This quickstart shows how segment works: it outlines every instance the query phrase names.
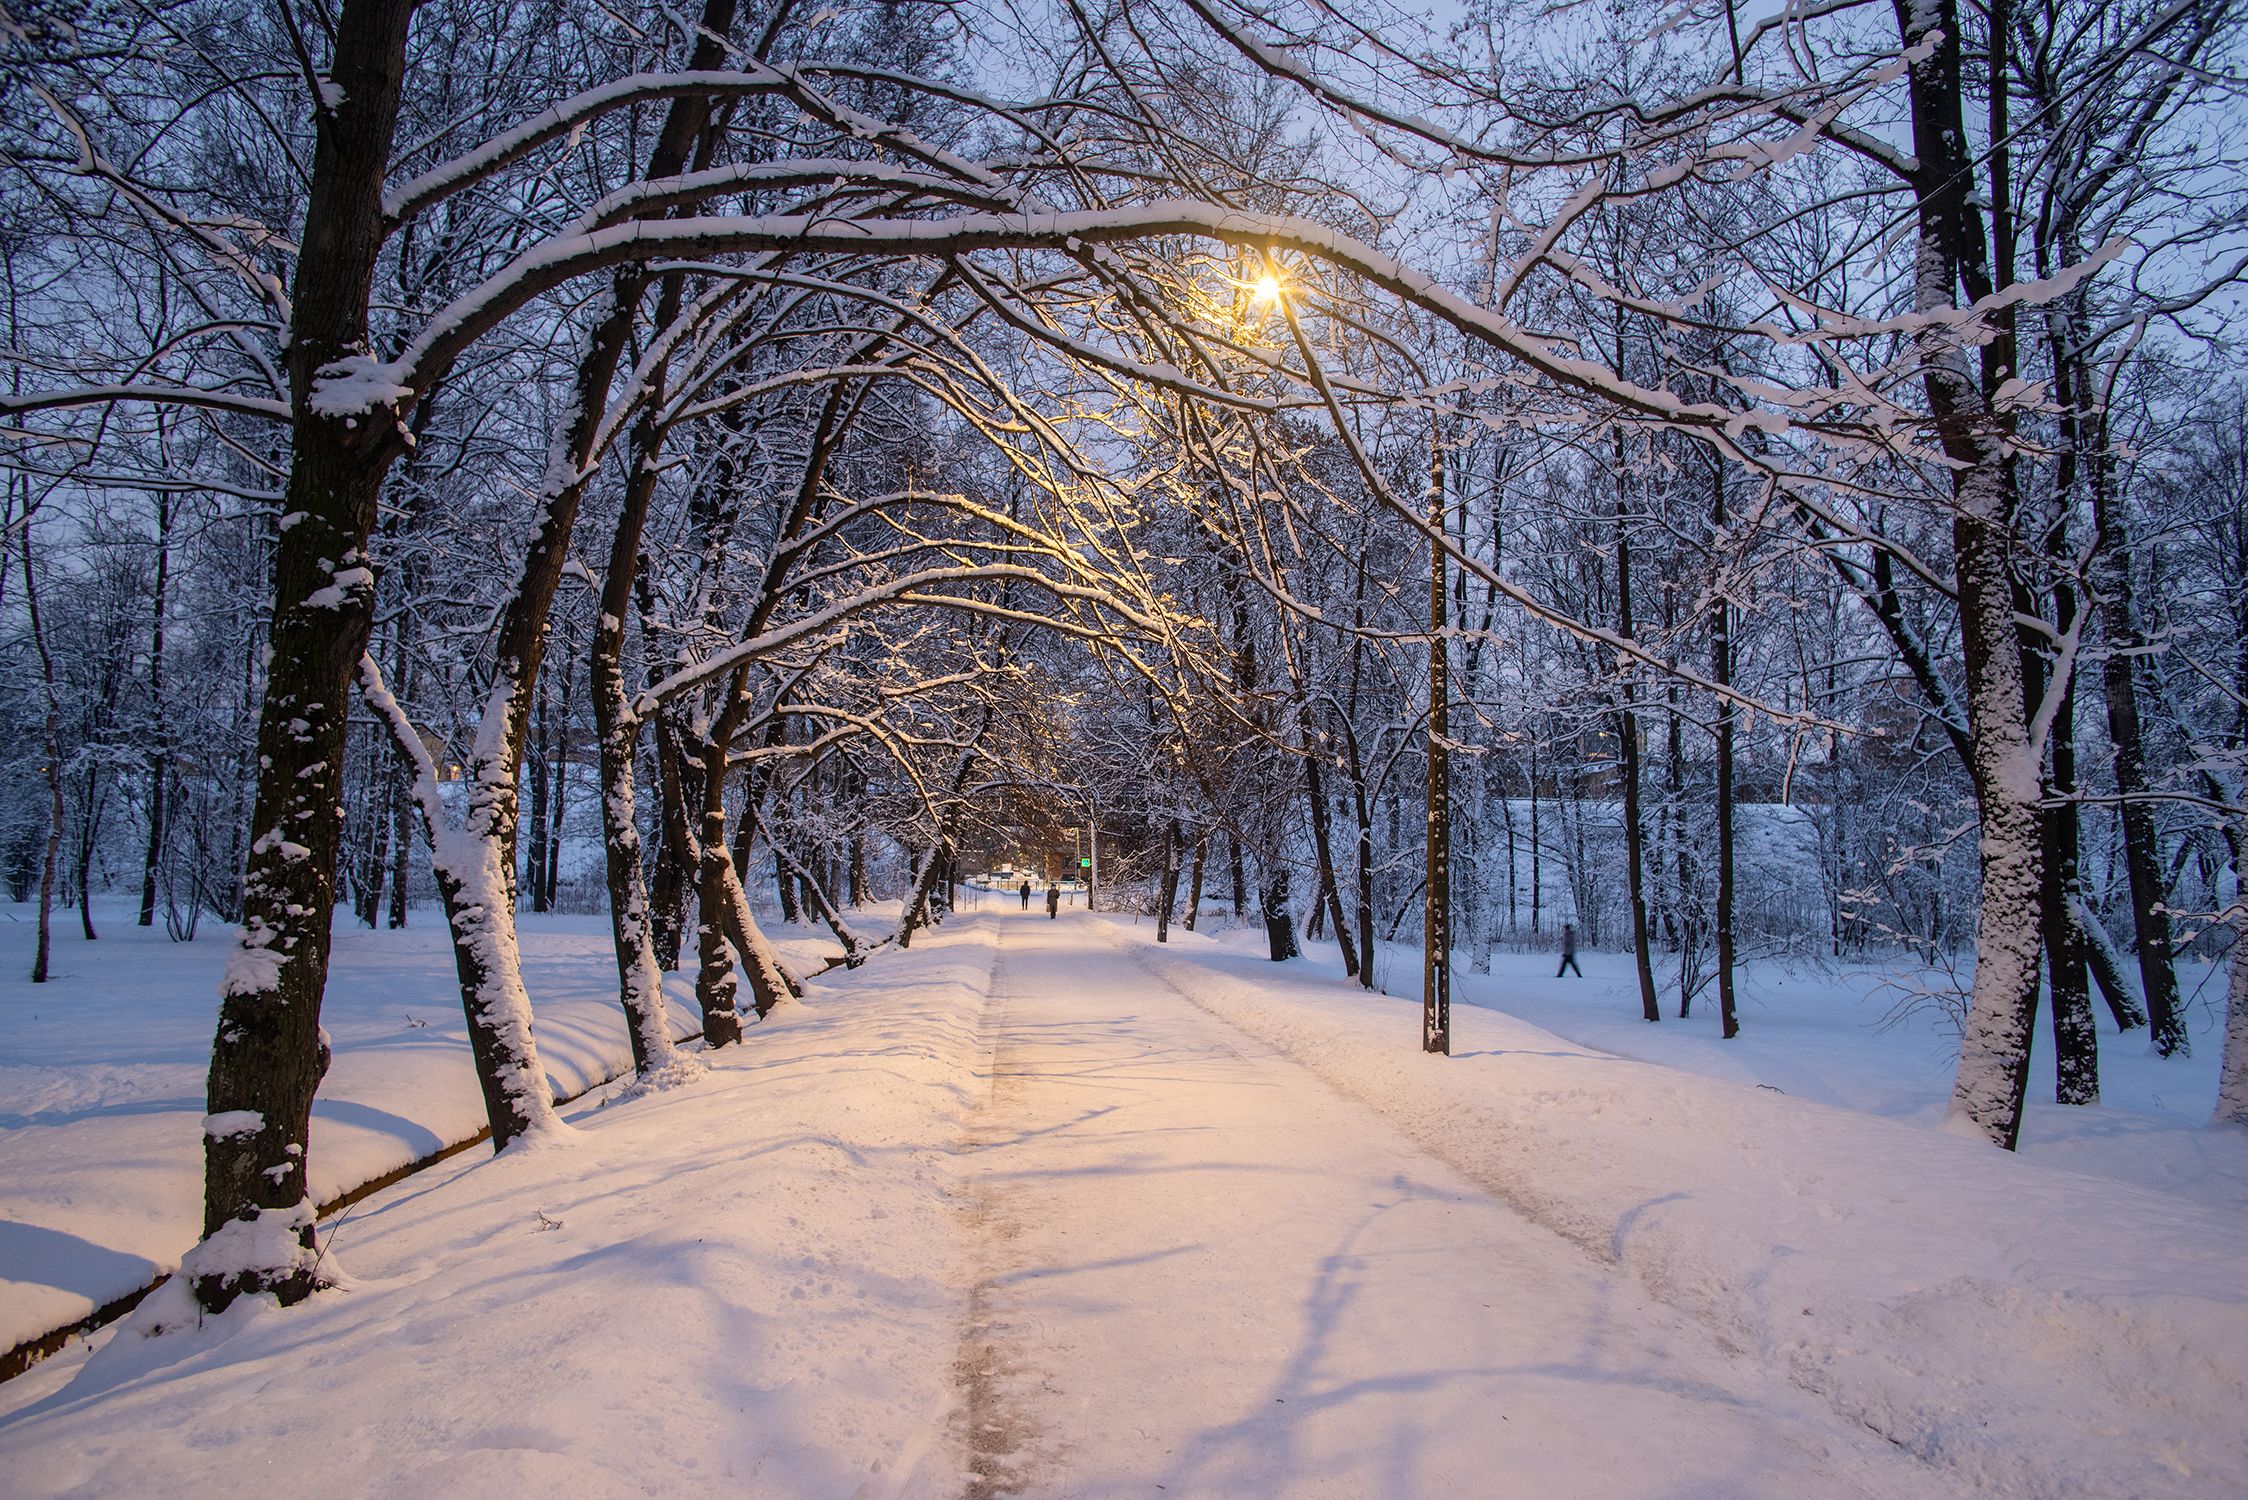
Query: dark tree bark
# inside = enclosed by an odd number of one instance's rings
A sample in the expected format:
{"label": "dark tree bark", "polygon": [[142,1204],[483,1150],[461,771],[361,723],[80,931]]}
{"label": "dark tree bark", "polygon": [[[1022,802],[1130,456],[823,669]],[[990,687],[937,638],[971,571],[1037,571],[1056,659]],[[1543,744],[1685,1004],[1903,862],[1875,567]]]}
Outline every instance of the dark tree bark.
{"label": "dark tree bark", "polygon": [[1246,910],[1246,887],[1242,848],[1238,833],[1230,829],[1227,834],[1227,845],[1230,870],[1231,894],[1234,916],[1237,922],[1244,918]]}
{"label": "dark tree bark", "polygon": [[1317,748],[1308,742],[1304,748],[1305,789],[1316,854],[1318,886],[1315,904],[1331,917],[1346,976],[1356,977],[1359,973],[1359,956],[1348,925],[1339,891],[1330,838],[1330,812]]}
{"label": "dark tree bark", "polygon": [[319,1281],[306,1173],[310,1109],[325,1062],[318,1017],[328,964],[349,684],[368,640],[374,582],[366,550],[384,474],[402,447],[392,413],[376,410],[346,419],[316,411],[310,396],[317,372],[366,349],[368,298],[382,240],[381,197],[399,101],[412,0],[343,0],[329,67],[338,101],[316,110],[314,162],[300,247],[287,358],[293,416],[293,453],[282,512],[295,519],[275,538],[271,662],[257,737],[259,768],[240,937],[226,978],[208,1082],[208,1113],[234,1128],[205,1130],[204,1237],[181,1267],[202,1307],[220,1310],[243,1292],[271,1293],[286,1304],[306,1297]]}
{"label": "dark tree bark", "polygon": [[[2079,835],[2075,793],[2074,683],[2063,683],[2048,734],[2051,804],[2042,811],[2044,878],[2041,923],[2055,1052],[2056,1102],[2087,1106],[2099,1102],[2097,1034],[2091,1007],[2087,961],[2073,916]],[[2032,698],[2046,690],[2046,662],[2025,638],[2023,654],[2024,681]],[[2077,609],[2074,591],[2064,583],[2053,590],[2054,626],[2065,635],[2075,624]],[[2069,557],[2065,512],[2046,538],[2047,555],[2064,565]]]}
{"label": "dark tree bark", "polygon": [[[1638,986],[1645,1020],[1656,1023],[1662,1018],[1652,970],[1645,889],[1645,852],[1641,802],[1639,732],[1632,681],[1628,669],[1618,689],[1620,705],[1612,720],[1618,742],[1631,929]],[[1635,634],[1631,586],[1631,556],[1622,495],[1624,454],[1621,433],[1613,440],[1618,489],[1615,522],[1619,635],[1629,641]],[[1618,369],[1622,364],[1619,334]]]}
{"label": "dark tree bark", "polygon": [[1181,831],[1175,819],[1167,826],[1165,835],[1163,873],[1159,889],[1157,917],[1157,942],[1167,943],[1170,924],[1179,886],[1181,858]]}
{"label": "dark tree bark", "polygon": [[157,552],[151,616],[151,647],[149,677],[155,746],[150,765],[148,831],[138,923],[143,928],[152,926],[156,902],[158,873],[163,854],[170,773],[170,722],[164,679],[173,497],[160,489],[155,497],[157,512]]}
{"label": "dark tree bark", "polygon": [[42,856],[34,962],[30,974],[31,983],[47,983],[50,968],[53,897],[64,819],[64,793],[60,749],[60,708],[52,659],[43,626],[34,574],[29,515],[20,522],[19,536],[29,628],[40,660],[45,699],[43,722],[43,769],[48,795],[48,826]]}
{"label": "dark tree bark", "polygon": [[[2131,542],[2120,496],[2113,495],[2105,455],[2095,451],[2079,459],[2089,470],[2096,530],[2095,567],[2100,621],[2109,651],[2102,665],[2109,740],[2114,749],[2114,768],[2141,986],[2156,1052],[2165,1057],[2190,1053],[2190,1039],[2179,997],[2154,808],[2150,800],[2136,662],[2146,646],[2133,596],[2129,565]],[[2104,430],[2105,423],[2080,420],[2074,425]]]}
{"label": "dark tree bark", "polygon": [[[1451,935],[1449,735],[1449,675],[1448,618],[1444,556],[1441,546],[1432,546],[1430,574],[1430,625],[1427,760],[1426,882],[1424,916],[1424,995],[1422,1043],[1423,1052],[1449,1055],[1451,1048],[1449,1019]],[[1445,523],[1445,472],[1441,445],[1431,453],[1431,527],[1441,533]]]}
{"label": "dark tree bark", "polygon": [[91,865],[100,819],[99,812],[102,801],[101,788],[97,770],[89,766],[83,783],[79,809],[79,828],[75,877],[83,937],[88,942],[97,940],[97,933],[91,918],[90,903]]}
{"label": "dark tree bark", "polygon": [[[1740,1033],[1735,988],[1735,721],[1732,699],[1720,695],[1715,705],[1715,814],[1718,870],[1714,912],[1717,986],[1723,1038],[1732,1039]],[[1712,604],[1709,629],[1713,681],[1721,688],[1731,687],[1733,662],[1730,602],[1721,592]],[[1713,526],[1721,538],[1728,522],[1723,460],[1713,456]]]}
{"label": "dark tree bark", "polygon": [[1292,959],[1300,954],[1294,931],[1288,871],[1282,868],[1276,871],[1270,884],[1261,894],[1260,898],[1271,946],[1271,956],[1276,960]]}
{"label": "dark tree bark", "polygon": [[[393,866],[391,873],[388,927],[394,930],[406,927],[408,916],[413,818],[411,789],[412,765],[403,757],[394,757],[394,768],[388,784],[390,834]],[[403,616],[397,621],[392,686],[402,702],[410,689],[410,659],[407,641],[408,619]]]}
{"label": "dark tree bark", "polygon": [[528,883],[534,912],[543,913],[548,911],[546,869],[547,841],[546,836],[551,760],[551,726],[549,710],[549,685],[542,676],[537,692],[532,727],[532,747],[527,767],[531,790],[530,824],[532,832]]}
{"label": "dark tree bark", "polygon": [[[685,784],[689,769],[668,716],[658,713],[651,724],[655,749],[662,837],[650,881],[650,927],[660,970],[671,971],[679,967],[687,924],[686,913],[690,875],[694,867],[693,840],[687,817],[689,790]],[[648,618],[644,604],[641,617]]]}
{"label": "dark tree bark", "polygon": [[1195,931],[1203,895],[1208,837],[1204,834],[1197,837],[1194,844],[1192,870],[1189,888],[1190,892],[1187,909],[1183,915],[1182,924],[1187,932]]}

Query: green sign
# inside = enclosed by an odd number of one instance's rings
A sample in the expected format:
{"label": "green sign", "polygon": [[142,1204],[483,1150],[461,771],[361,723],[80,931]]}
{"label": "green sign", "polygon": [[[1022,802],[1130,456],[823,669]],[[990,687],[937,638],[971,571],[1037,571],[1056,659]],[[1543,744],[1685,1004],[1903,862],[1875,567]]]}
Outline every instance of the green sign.
{"label": "green sign", "polygon": [[1078,862],[1080,868],[1090,868],[1092,861],[1088,858],[1080,858]]}

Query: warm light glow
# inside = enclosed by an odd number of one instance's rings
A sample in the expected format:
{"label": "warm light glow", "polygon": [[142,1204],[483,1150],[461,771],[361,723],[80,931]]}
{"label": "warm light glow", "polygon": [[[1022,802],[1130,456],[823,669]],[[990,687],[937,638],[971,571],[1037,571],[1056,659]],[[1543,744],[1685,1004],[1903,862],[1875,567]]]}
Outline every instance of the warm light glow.
{"label": "warm light glow", "polygon": [[1257,278],[1253,285],[1254,301],[1277,303],[1282,293],[1282,285],[1277,276],[1269,271]]}

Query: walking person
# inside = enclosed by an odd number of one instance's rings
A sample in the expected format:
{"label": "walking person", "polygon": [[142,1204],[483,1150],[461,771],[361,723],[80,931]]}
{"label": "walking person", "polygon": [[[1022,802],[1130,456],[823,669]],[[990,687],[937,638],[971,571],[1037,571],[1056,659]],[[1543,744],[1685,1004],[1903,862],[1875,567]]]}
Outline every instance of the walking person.
{"label": "walking person", "polygon": [[1022,910],[1026,911],[1030,908],[1031,884],[1026,878],[1022,882],[1020,888],[1020,901]]}
{"label": "walking person", "polygon": [[1575,973],[1577,977],[1583,977],[1576,955],[1576,930],[1573,923],[1565,923],[1562,932],[1561,962],[1556,974],[1557,979],[1571,972]]}
{"label": "walking person", "polygon": [[1049,882],[1046,892],[1046,913],[1050,919],[1055,919],[1058,913],[1060,893],[1058,883]]}

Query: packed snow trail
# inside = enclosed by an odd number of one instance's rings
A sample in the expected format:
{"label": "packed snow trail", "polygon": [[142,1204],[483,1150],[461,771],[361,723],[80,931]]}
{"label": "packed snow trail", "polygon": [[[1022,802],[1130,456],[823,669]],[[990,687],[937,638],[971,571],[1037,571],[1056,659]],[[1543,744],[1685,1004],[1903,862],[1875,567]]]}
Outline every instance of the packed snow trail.
{"label": "packed snow trail", "polygon": [[1194,1005],[1090,921],[1006,915],[985,1026],[995,1052],[993,1094],[973,1118],[971,1181],[984,1261],[962,1359],[972,1496],[1305,1496],[1892,1497],[1958,1493],[1947,1480],[1745,1358],[1559,1236],[1532,1225],[1303,1069]]}

